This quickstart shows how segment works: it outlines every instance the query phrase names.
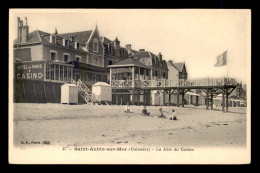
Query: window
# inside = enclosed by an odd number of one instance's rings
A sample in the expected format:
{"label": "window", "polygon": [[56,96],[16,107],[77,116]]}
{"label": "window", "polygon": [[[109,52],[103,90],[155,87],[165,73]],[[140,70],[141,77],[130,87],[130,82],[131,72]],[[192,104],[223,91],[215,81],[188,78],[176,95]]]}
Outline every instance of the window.
{"label": "window", "polygon": [[67,67],[64,67],[64,81],[67,81],[68,80],[67,75]]}
{"label": "window", "polygon": [[63,55],[64,61],[64,62],[68,62],[69,60],[69,54],[64,53]]}
{"label": "window", "polygon": [[55,51],[51,51],[50,53],[50,57],[51,61],[58,59],[57,58],[57,52]]}
{"label": "window", "polygon": [[71,68],[69,67],[64,67],[67,68],[67,81],[70,81],[71,79]]}
{"label": "window", "polygon": [[49,63],[46,63],[46,79],[50,79],[50,73],[49,75],[50,71]]}
{"label": "window", "polygon": [[75,49],[79,49],[79,43],[77,42],[75,42]]}
{"label": "window", "polygon": [[64,46],[68,47],[69,45],[69,40],[65,39],[63,39],[63,46]]}
{"label": "window", "polygon": [[61,65],[56,64],[54,68],[55,68],[55,71],[54,80],[59,80],[59,66]]}
{"label": "window", "polygon": [[109,59],[108,64],[108,65],[112,65],[113,64],[111,59],[110,61]]}
{"label": "window", "polygon": [[94,41],[93,46],[93,50],[94,52],[98,52],[98,43],[95,43]]}
{"label": "window", "polygon": [[63,76],[64,78],[63,70],[64,66],[60,66],[60,81],[63,81],[64,80]]}
{"label": "window", "polygon": [[56,36],[52,35],[50,35],[50,43],[56,43]]}
{"label": "window", "polygon": [[85,81],[88,81],[89,79],[89,74],[87,73],[85,73]]}
{"label": "window", "polygon": [[95,58],[95,65],[98,65],[98,58]]}
{"label": "window", "polygon": [[51,80],[54,80],[54,64],[51,64],[51,70],[50,68],[51,76]]}
{"label": "window", "polygon": [[75,60],[78,62],[82,61],[81,60],[81,57],[79,56],[75,56]]}
{"label": "window", "polygon": [[164,79],[166,77],[166,73],[164,71],[163,76]]}
{"label": "window", "polygon": [[86,63],[89,64],[89,56],[87,55],[86,59]]}
{"label": "window", "polygon": [[98,39],[94,38],[96,39],[93,39],[93,52],[98,52]]}

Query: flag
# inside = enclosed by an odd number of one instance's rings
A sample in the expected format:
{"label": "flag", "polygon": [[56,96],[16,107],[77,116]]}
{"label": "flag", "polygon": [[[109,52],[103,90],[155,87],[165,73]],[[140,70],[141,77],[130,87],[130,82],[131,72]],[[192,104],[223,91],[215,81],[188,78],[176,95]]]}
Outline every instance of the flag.
{"label": "flag", "polygon": [[227,65],[227,51],[226,51],[221,54],[217,56],[217,61],[215,65],[213,66],[216,67],[223,66]]}

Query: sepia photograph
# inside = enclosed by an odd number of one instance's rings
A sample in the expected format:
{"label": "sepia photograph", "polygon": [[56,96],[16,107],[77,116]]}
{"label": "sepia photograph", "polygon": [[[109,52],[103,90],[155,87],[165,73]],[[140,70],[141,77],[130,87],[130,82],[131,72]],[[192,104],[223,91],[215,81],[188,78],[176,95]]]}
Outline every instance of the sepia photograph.
{"label": "sepia photograph", "polygon": [[249,164],[251,157],[251,11],[245,9],[105,9],[10,9],[9,16],[9,163],[14,164]]}

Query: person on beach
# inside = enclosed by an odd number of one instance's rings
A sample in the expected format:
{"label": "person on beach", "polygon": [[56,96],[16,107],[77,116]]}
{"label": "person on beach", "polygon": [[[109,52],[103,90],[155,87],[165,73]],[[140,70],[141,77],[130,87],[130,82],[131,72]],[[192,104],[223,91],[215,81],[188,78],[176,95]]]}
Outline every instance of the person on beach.
{"label": "person on beach", "polygon": [[166,118],[166,117],[163,113],[165,112],[161,109],[163,108],[159,108],[159,114],[160,112],[159,118]]}
{"label": "person on beach", "polygon": [[125,108],[124,113],[125,111],[125,115],[129,118],[129,114],[131,111],[130,106],[129,108],[129,103],[127,101]]}
{"label": "person on beach", "polygon": [[131,112],[131,110],[129,106],[129,103],[127,101],[125,108],[125,112],[127,113]]}
{"label": "person on beach", "polygon": [[170,120],[177,120],[177,117],[174,109],[172,109],[172,114],[170,118]]}
{"label": "person on beach", "polygon": [[142,111],[142,115],[150,116],[150,112],[147,112],[146,106],[144,106]]}

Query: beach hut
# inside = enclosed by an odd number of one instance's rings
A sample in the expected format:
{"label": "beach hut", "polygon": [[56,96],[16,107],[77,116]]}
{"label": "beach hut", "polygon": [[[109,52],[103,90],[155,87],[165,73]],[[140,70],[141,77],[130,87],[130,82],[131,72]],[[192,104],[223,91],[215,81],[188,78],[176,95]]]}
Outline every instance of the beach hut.
{"label": "beach hut", "polygon": [[151,105],[158,106],[164,105],[163,104],[163,95],[160,91],[154,90],[152,91],[151,92]]}
{"label": "beach hut", "polygon": [[185,95],[187,99],[189,105],[190,104],[195,105],[199,105],[199,103],[200,97],[199,99],[200,95],[199,94],[191,92],[187,92]]}
{"label": "beach hut", "polygon": [[110,104],[112,101],[112,89],[110,85],[104,82],[98,82],[92,85],[92,99],[94,105],[96,103],[101,104]]}
{"label": "beach hut", "polygon": [[66,84],[61,85],[61,103],[64,104],[78,104],[78,87],[74,84],[64,83]]}

